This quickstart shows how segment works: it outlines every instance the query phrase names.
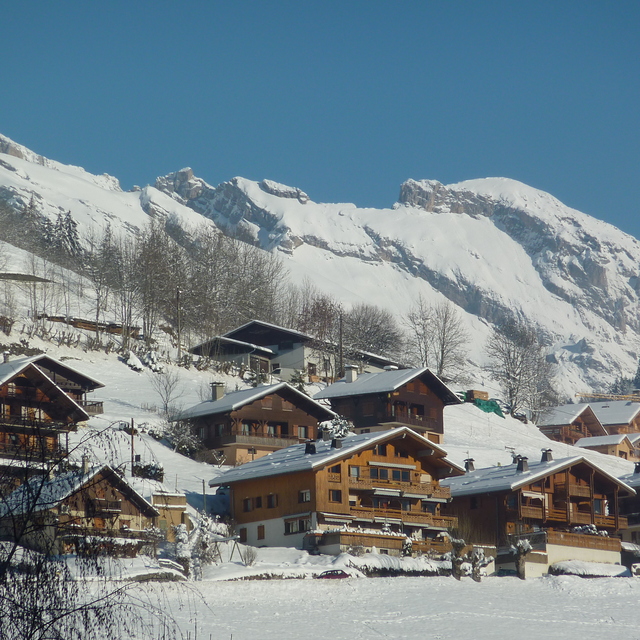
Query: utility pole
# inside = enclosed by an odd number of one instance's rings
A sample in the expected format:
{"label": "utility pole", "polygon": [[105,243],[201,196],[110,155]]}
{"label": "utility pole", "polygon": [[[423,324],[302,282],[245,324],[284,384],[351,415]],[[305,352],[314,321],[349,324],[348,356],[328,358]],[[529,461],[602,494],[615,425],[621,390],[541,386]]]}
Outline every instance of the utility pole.
{"label": "utility pole", "polygon": [[203,512],[205,515],[207,511],[206,502],[206,492],[205,481],[206,480],[202,479],[202,484],[203,504]]}
{"label": "utility pole", "polygon": [[344,361],[343,336],[343,318],[342,309],[340,309],[339,314],[339,365],[338,378],[345,376]]}
{"label": "utility pole", "polygon": [[131,476],[134,477],[134,464],[135,460],[134,449],[134,421],[132,417],[131,422],[131,426],[130,430],[131,434]]}

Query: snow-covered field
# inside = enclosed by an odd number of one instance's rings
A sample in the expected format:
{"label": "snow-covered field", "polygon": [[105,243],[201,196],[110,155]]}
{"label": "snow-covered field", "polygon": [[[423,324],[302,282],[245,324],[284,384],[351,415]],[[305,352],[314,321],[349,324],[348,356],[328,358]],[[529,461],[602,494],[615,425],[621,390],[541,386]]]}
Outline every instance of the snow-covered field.
{"label": "snow-covered field", "polygon": [[418,640],[480,640],[498,638],[519,640],[562,639],[637,640],[640,636],[640,614],[637,607],[640,596],[640,580],[631,578],[586,579],[563,576],[521,581],[516,578],[488,578],[479,584],[467,579],[457,582],[451,578],[391,578],[328,580],[297,580],[194,583],[195,591],[180,610],[178,603],[184,601],[184,586],[172,584],[165,586],[154,585],[174,607],[173,613],[186,637],[188,631],[192,640],[298,640],[302,638],[349,640],[384,638]]}

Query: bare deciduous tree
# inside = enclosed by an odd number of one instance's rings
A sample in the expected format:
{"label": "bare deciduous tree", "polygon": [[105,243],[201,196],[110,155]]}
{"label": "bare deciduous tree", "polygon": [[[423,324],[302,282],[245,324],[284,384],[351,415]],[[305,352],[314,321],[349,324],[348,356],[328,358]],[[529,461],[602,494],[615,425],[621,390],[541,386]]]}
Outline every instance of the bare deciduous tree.
{"label": "bare deciduous tree", "polygon": [[489,369],[496,380],[501,386],[511,415],[525,411],[535,413],[541,409],[552,395],[553,365],[546,360],[545,348],[536,329],[517,320],[512,320],[499,325],[493,329],[486,346],[486,351],[491,363]]}

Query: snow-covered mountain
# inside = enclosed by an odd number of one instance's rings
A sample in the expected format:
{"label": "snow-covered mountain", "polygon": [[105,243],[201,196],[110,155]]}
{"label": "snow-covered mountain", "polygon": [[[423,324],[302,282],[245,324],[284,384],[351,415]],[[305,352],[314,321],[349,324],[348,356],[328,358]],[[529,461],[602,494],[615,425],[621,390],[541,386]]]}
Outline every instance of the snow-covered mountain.
{"label": "snow-covered mountain", "polygon": [[134,232],[153,217],[170,217],[174,224],[187,228],[208,222],[283,257],[295,281],[309,280],[346,303],[366,301],[387,308],[402,317],[419,295],[434,302],[447,298],[459,306],[473,337],[472,359],[481,365],[484,344],[491,325],[513,315],[538,325],[549,341],[551,358],[558,363],[560,386],[565,393],[604,387],[621,374],[628,376],[636,371],[638,353],[640,285],[640,242],[615,227],[565,206],[550,195],[513,180],[498,178],[472,180],[446,186],[434,180],[408,181],[401,186],[398,202],[388,209],[363,209],[351,204],[316,203],[304,191],[267,180],[256,182],[237,177],[214,188],[187,169],[159,178],[154,185],[123,193],[115,177],[91,175],[82,169],[54,162],[0,136],[0,198],[17,208],[28,203],[33,196],[40,211],[53,219],[60,211],[70,211],[83,234],[111,225],[115,231]]}

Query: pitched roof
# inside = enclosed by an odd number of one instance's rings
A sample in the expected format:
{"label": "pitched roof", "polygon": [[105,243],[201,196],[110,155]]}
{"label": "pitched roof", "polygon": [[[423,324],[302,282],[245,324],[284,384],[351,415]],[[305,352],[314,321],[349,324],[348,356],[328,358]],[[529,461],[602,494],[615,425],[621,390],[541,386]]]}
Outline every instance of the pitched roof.
{"label": "pitched roof", "polygon": [[461,404],[461,400],[441,379],[426,367],[421,368],[388,370],[379,372],[359,374],[353,382],[348,382],[344,378],[328,386],[315,395],[315,399],[328,399],[391,392],[416,378],[423,376],[427,377],[427,383],[433,392],[441,398],[446,405],[455,404]]}
{"label": "pitched roof", "polygon": [[306,444],[295,445],[274,452],[226,472],[209,481],[210,486],[219,486],[244,480],[275,476],[320,468],[330,463],[350,456],[379,442],[400,437],[410,437],[416,440],[427,449],[433,450],[437,460],[445,467],[455,472],[463,473],[464,470],[446,458],[446,451],[406,426],[391,430],[358,434],[351,434],[343,439],[341,448],[333,448],[330,441],[319,440],[315,442],[316,454],[305,453]]}
{"label": "pitched roof", "polygon": [[541,417],[536,424],[538,427],[545,426],[557,426],[570,424],[583,414],[589,407],[589,403],[581,403],[579,404],[567,404],[549,408],[545,410]]}
{"label": "pitched roof", "polygon": [[627,434],[616,434],[618,435],[613,435],[590,437],[585,437],[578,440],[575,444],[575,446],[586,448],[609,445],[616,445],[621,444],[624,440],[628,440]]}
{"label": "pitched roof", "polygon": [[42,512],[56,507],[64,500],[79,491],[101,473],[115,485],[126,490],[134,502],[147,512],[157,516],[157,510],[150,504],[108,465],[94,467],[86,473],[77,470],[64,473],[49,480],[44,476],[34,476],[11,493],[5,500],[0,503],[0,517],[13,516]]}
{"label": "pitched roof", "polygon": [[309,408],[314,413],[318,413],[326,420],[333,418],[336,414],[331,410],[285,382],[281,382],[274,385],[265,385],[237,391],[224,395],[221,399],[204,401],[180,413],[174,420],[186,420],[209,415],[221,414],[236,410],[270,394],[284,392],[295,397],[298,403]]}
{"label": "pitched roof", "polygon": [[608,479],[633,495],[635,491],[621,480],[611,475],[592,462],[581,456],[577,456],[544,462],[530,464],[527,471],[518,471],[516,464],[479,469],[468,473],[461,477],[453,477],[442,480],[443,486],[449,486],[453,497],[507,491],[513,490],[563,470],[579,463],[583,463],[595,469]]}
{"label": "pitched roof", "polygon": [[73,368],[46,354],[40,354],[33,356],[16,358],[0,364],[0,384],[3,384],[19,373],[30,364],[54,371],[64,372],[65,375],[71,379],[83,380],[94,389],[104,387],[104,384],[93,378]]}
{"label": "pitched roof", "polygon": [[604,426],[622,424],[626,424],[632,421],[640,412],[640,403],[636,402],[621,400],[616,401],[600,402],[591,402],[589,404],[600,421]]}

